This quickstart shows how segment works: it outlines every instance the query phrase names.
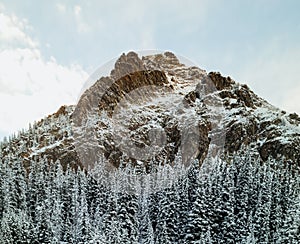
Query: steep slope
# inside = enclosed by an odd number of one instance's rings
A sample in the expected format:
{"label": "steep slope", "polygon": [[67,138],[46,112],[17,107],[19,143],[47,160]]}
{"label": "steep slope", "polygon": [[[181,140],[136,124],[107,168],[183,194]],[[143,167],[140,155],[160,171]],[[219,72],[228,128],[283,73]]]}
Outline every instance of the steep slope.
{"label": "steep slope", "polygon": [[277,158],[285,158],[288,162],[300,166],[300,117],[296,114],[289,114],[271,105],[266,101],[254,94],[246,85],[242,85],[216,72],[207,73],[199,68],[185,65],[173,54],[169,52],[141,57],[133,52],[121,55],[109,77],[101,77],[89,88],[84,92],[76,106],[61,107],[58,112],[36,123],[28,130],[11,137],[9,141],[1,144],[0,156],[2,160],[9,160],[15,157],[20,157],[28,164],[30,160],[45,157],[53,161],[60,160],[64,167],[69,165],[92,166],[102,154],[109,162],[109,167],[118,167],[121,162],[129,162],[135,165],[144,164],[148,169],[153,162],[166,163],[172,164],[176,156],[180,155],[184,164],[188,165],[193,159],[198,159],[200,164],[207,155],[212,156],[218,154],[232,154],[250,147],[253,154],[258,154],[263,162],[270,157]]}

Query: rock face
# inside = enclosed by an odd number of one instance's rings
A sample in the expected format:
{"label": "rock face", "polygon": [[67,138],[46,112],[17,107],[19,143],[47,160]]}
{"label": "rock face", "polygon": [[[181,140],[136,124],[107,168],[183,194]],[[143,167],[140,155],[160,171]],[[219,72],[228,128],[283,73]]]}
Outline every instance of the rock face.
{"label": "rock face", "polygon": [[142,61],[135,52],[129,52],[127,55],[123,53],[117,61],[116,61],[114,69],[112,70],[110,75],[113,80],[118,80],[123,77],[132,73],[134,73],[138,71],[145,71],[146,69],[143,62]]}
{"label": "rock face", "polygon": [[37,123],[29,130],[11,139],[10,143],[2,143],[0,155],[3,160],[8,160],[13,155],[22,158],[27,163],[34,159],[45,157],[55,160],[60,160],[65,167],[69,164],[74,165],[86,166],[95,162],[102,154],[114,168],[125,162],[135,165],[143,164],[149,169],[154,162],[162,162],[172,164],[176,158],[181,157],[184,164],[194,159],[198,159],[200,163],[210,154],[221,154],[229,155],[250,149],[253,154],[257,154],[264,161],[271,157],[276,158],[285,158],[288,162],[300,166],[300,117],[296,114],[289,114],[274,107],[251,91],[247,85],[241,85],[229,77],[223,77],[220,73],[214,72],[207,73],[198,67],[185,65],[171,52],[140,57],[134,52],[121,55],[108,77],[101,77],[88,89],[84,92],[76,106],[62,107],[54,114]]}
{"label": "rock face", "polygon": [[[142,70],[144,71],[138,71],[127,74],[117,80],[106,90],[98,104],[99,109],[107,111],[110,116],[111,116],[116,106],[117,106],[121,99],[125,97],[126,95],[139,88],[147,86],[155,86],[162,87],[168,83],[166,75],[162,72],[158,70],[150,71]],[[146,96],[148,96],[147,92],[146,94],[140,94]]]}
{"label": "rock face", "polygon": [[[187,162],[191,158],[196,157],[200,158],[207,153],[209,145],[209,130],[208,121],[200,116],[194,119],[192,126],[179,120],[178,110],[182,110],[180,114],[186,114],[193,105],[184,108],[183,100],[184,96],[182,88],[185,84],[183,79],[188,78],[192,84],[197,84],[189,76],[190,69],[181,64],[174,54],[168,53],[161,55],[140,58],[133,52],[123,55],[116,61],[115,67],[110,76],[99,80],[89,89],[83,95],[75,109],[73,116],[78,133],[74,140],[79,143],[78,147],[83,161],[94,160],[102,154],[110,161],[112,165],[118,167],[121,161],[130,162],[134,165],[143,161],[147,167],[153,161],[164,161],[171,164],[180,150],[183,160]],[[86,139],[83,135],[88,135],[87,130],[82,131],[83,125],[91,116],[100,114],[104,115],[105,119],[96,118],[99,123],[93,128],[94,134]],[[195,136],[194,141],[184,137],[182,133],[186,133],[187,127],[191,131],[190,136]],[[174,67],[181,68],[178,78],[173,71]],[[203,75],[201,69],[192,68],[198,72],[198,79]],[[92,149],[88,154],[84,153],[87,147]]]}

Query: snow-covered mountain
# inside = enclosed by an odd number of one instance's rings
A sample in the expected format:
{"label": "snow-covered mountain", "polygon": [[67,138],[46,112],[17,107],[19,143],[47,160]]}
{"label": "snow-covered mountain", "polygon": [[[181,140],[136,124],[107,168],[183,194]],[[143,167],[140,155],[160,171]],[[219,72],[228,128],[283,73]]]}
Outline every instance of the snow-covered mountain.
{"label": "snow-covered mountain", "polygon": [[181,63],[175,55],[169,52],[161,54],[139,57],[134,51],[122,56],[117,60],[109,77],[101,77],[88,89],[82,95],[77,105],[67,107],[63,106],[54,114],[32,125],[29,129],[11,137],[10,142],[2,144],[0,154],[2,158],[13,156],[22,157],[25,163],[38,155],[44,156],[53,161],[60,160],[65,167],[67,164],[78,165],[94,163],[100,155],[104,154],[113,166],[118,166],[121,158],[134,164],[138,162],[148,163],[154,158],[171,163],[179,151],[184,158],[183,162],[188,163],[191,158],[204,159],[209,152],[231,154],[249,147],[264,161],[270,157],[290,159],[293,164],[300,165],[300,117],[296,114],[290,114],[275,107],[256,95],[245,85],[240,84],[227,77],[215,72],[208,73],[197,67],[190,67]]}
{"label": "snow-covered mountain", "polygon": [[170,52],[143,56],[131,52],[119,56],[109,76],[98,77],[82,94],[77,104],[72,106],[63,106],[55,113],[19,132],[0,144],[0,243],[299,243],[300,237],[300,117],[296,114],[290,114],[275,107],[255,94],[250,88],[216,72],[209,73],[182,60]]}

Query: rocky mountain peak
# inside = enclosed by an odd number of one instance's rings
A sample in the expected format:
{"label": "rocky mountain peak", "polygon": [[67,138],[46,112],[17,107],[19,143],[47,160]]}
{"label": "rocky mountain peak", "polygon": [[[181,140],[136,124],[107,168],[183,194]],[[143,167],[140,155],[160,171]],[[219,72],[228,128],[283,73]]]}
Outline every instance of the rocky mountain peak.
{"label": "rocky mountain peak", "polygon": [[117,60],[115,63],[114,68],[111,72],[110,77],[115,80],[117,80],[129,74],[134,73],[138,71],[142,71],[146,69],[142,61],[139,57],[137,53],[133,52],[129,52],[128,54],[123,53]]}
{"label": "rocky mountain peak", "polygon": [[229,77],[224,77],[218,72],[207,73],[198,67],[185,64],[171,52],[142,56],[132,52],[120,56],[109,76],[100,78],[84,92],[76,106],[64,106],[56,113],[35,124],[31,130],[25,132],[9,144],[2,146],[1,157],[8,157],[23,148],[18,154],[28,163],[33,157],[44,156],[54,161],[59,160],[65,165],[70,164],[77,165],[94,163],[102,154],[114,167],[119,166],[120,162],[129,162],[134,165],[143,164],[147,166],[156,161],[161,161],[172,164],[176,157],[181,157],[184,163],[197,158],[200,163],[209,155],[221,154],[230,155],[242,152],[246,147],[263,161],[269,158],[284,158],[292,164],[300,165],[300,117],[296,114],[289,114],[271,105],[266,101],[258,96],[246,85],[239,84]]}
{"label": "rocky mountain peak", "polygon": [[[93,155],[96,157],[102,153],[114,165],[118,165],[121,158],[134,163],[145,160],[148,164],[154,154],[152,148],[153,140],[159,144],[164,144],[164,148],[153,147],[162,152],[155,153],[155,157],[165,158],[166,161],[173,161],[178,151],[181,143],[180,139],[181,135],[179,121],[174,118],[174,114],[181,108],[184,96],[191,90],[195,88],[196,80],[191,79],[190,69],[179,62],[175,55],[169,52],[162,55],[151,55],[139,58],[137,54],[131,52],[126,55],[124,54],[115,62],[115,67],[110,76],[101,78],[83,94],[77,105],[73,114],[73,119],[77,132],[75,141],[81,141],[77,147],[81,152],[85,151],[83,148],[86,141],[89,141],[89,148],[93,144],[93,153],[86,154],[82,157],[82,161],[86,161]],[[91,143],[91,140],[81,135],[88,134],[80,130],[90,117],[101,115],[108,116],[103,120],[93,129],[98,138]],[[208,129],[201,126],[201,134],[197,128],[196,134],[201,136],[206,135],[202,139],[207,148],[208,140]],[[151,138],[151,134],[157,127],[167,131],[158,138]],[[203,148],[199,149],[193,144],[194,152],[188,153],[196,156],[198,150],[205,154],[207,150]],[[203,71],[199,69],[193,68],[198,74],[198,78],[204,75]],[[120,139],[115,137],[111,130],[122,135]],[[209,123],[203,119],[197,118],[198,123],[202,120],[201,124]],[[126,136],[130,140],[123,141]],[[185,83],[185,79],[190,80]]]}

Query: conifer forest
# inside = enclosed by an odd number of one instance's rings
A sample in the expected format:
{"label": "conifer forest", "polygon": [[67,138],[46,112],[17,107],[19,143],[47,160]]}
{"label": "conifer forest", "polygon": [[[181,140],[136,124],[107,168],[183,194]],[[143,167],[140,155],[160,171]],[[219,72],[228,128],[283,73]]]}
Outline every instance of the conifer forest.
{"label": "conifer forest", "polygon": [[17,158],[0,163],[0,216],[1,220],[0,233],[0,243],[148,243],[298,243],[300,233],[300,185],[299,171],[291,164],[270,160],[262,164],[253,156],[246,155],[233,156],[230,160],[218,158],[206,160],[200,168],[197,160],[189,169],[183,170],[181,166],[172,167],[168,165],[155,167],[155,177],[145,173],[142,168],[126,166],[107,176],[100,163],[88,172],[79,168],[75,169],[68,167],[64,170],[59,162],[49,162],[44,158],[37,159],[25,166]]}

